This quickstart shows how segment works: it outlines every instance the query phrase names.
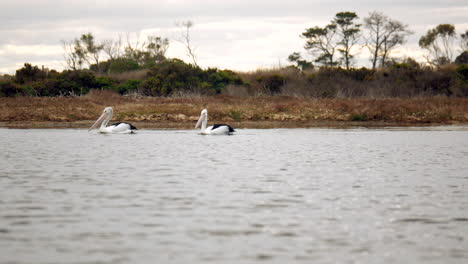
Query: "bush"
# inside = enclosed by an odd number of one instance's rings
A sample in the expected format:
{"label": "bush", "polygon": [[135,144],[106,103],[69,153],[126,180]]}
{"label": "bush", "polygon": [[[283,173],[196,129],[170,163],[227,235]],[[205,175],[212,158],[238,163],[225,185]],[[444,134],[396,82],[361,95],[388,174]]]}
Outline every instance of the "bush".
{"label": "bush", "polygon": [[351,121],[367,121],[369,118],[364,114],[353,114],[351,117]]}
{"label": "bush", "polygon": [[467,82],[468,84],[468,64],[460,64],[456,69],[456,76],[465,82]]}
{"label": "bush", "polygon": [[[0,80],[0,96],[14,96],[18,95],[33,96],[71,96],[87,94],[91,89],[112,90],[122,95],[135,92],[150,96],[175,96],[228,94],[240,96],[273,95],[283,95],[325,98],[388,97],[406,97],[439,95],[452,96],[468,96],[468,64],[448,65],[434,69],[423,67],[410,58],[400,62],[390,61],[385,67],[375,71],[367,68],[351,69],[347,70],[339,67],[324,67],[314,70],[300,71],[295,68],[289,67],[278,69],[263,70],[247,73],[238,73],[228,70],[219,70],[215,68],[210,68],[205,70],[177,59],[169,59],[158,63],[148,70],[142,70],[96,76],[93,72],[85,70],[66,70],[60,73],[53,70],[44,70],[26,63],[23,68],[18,69],[15,76],[3,76]],[[137,69],[135,62],[127,59],[118,59],[113,66],[104,61],[101,66],[116,67],[120,70]]]}
{"label": "bush", "polygon": [[456,57],[455,62],[457,64],[468,64],[468,51],[465,51],[460,54],[460,55]]}
{"label": "bush", "polygon": [[37,96],[36,89],[30,84],[25,84],[21,86],[18,92],[18,94],[25,96]]}
{"label": "bush", "polygon": [[106,72],[113,73],[120,73],[138,70],[141,68],[137,62],[133,60],[125,58],[117,58],[117,59],[110,61],[107,62],[109,66]]}
{"label": "bush", "polygon": [[113,90],[122,95],[132,93],[137,91],[142,82],[141,80],[128,80],[124,82],[113,87]]}
{"label": "bush", "polygon": [[54,93],[59,93],[57,95],[82,95],[88,93],[90,89],[95,88],[100,88],[97,81],[95,76],[92,72],[88,71],[76,71],[66,70],[61,73],[58,77],[56,87]]}
{"label": "bush", "polygon": [[18,85],[12,82],[6,81],[8,82],[0,82],[0,96],[3,97],[12,97],[16,95],[20,89]]}
{"label": "bush", "polygon": [[113,89],[116,82],[115,80],[109,77],[105,76],[101,76],[99,77],[95,77],[95,83],[92,84],[95,86],[91,86],[88,88],[108,89],[112,90]]}
{"label": "bush", "polygon": [[358,81],[369,81],[374,79],[375,70],[369,69],[362,67],[363,68],[356,69],[352,68],[346,71],[345,74],[348,77],[353,80]]}
{"label": "bush", "polygon": [[468,64],[461,64],[456,68],[455,72],[455,76],[451,89],[453,95],[458,96],[468,96]]}
{"label": "bush", "polygon": [[15,76],[16,83],[23,84],[27,82],[30,82],[38,80],[42,80],[46,78],[48,73],[44,70],[39,69],[37,66],[33,66],[29,63],[25,63],[23,68],[17,70]]}
{"label": "bush", "polygon": [[287,80],[285,76],[278,74],[274,73],[276,74],[260,76],[257,78],[257,82],[261,83],[262,86],[271,94],[277,94],[281,93],[281,89],[285,84]]}
{"label": "bush", "polygon": [[228,84],[239,84],[243,82],[233,71],[222,71],[212,68],[205,70],[177,59],[169,59],[157,64],[149,70],[147,77],[140,85],[139,90],[142,94],[153,96],[167,96],[175,94],[192,93],[204,94],[208,95],[213,94],[219,94]]}
{"label": "bush", "polygon": [[243,83],[242,79],[236,74],[232,71],[228,70],[222,70],[220,71],[214,68],[210,68],[202,73],[201,79],[205,81],[203,81],[205,88],[213,90],[217,94],[221,93],[224,88],[229,85],[242,85]]}

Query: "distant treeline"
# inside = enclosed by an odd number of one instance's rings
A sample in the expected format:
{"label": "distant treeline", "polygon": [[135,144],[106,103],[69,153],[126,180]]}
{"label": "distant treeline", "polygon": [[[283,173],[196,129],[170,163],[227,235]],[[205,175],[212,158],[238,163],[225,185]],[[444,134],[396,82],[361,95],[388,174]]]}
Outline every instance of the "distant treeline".
{"label": "distant treeline", "polygon": [[26,63],[23,68],[17,70],[15,75],[0,77],[0,97],[25,96],[81,96],[93,89],[114,91],[122,95],[151,96],[184,96],[224,94],[236,96],[283,95],[321,98],[350,98],[363,97],[368,98],[432,96],[436,95],[468,97],[468,64],[449,64],[436,68],[424,67],[409,58],[402,62],[388,63],[386,67],[376,69],[360,68],[345,69],[340,67],[323,67],[316,69],[301,70],[292,66],[279,69],[260,70],[247,73],[238,73],[228,70],[221,70],[213,68],[205,69],[189,64],[177,59],[166,59],[146,69],[110,74],[96,73],[89,70],[65,70],[61,72],[40,68]]}
{"label": "distant treeline", "polygon": [[[390,97],[409,97],[438,95],[464,97],[468,96],[468,30],[458,36],[452,24],[442,24],[428,30],[426,34],[420,37],[419,46],[426,51],[426,62],[422,64],[410,58],[396,60],[390,54],[399,46],[405,43],[408,36],[413,33],[408,26],[379,12],[372,12],[360,22],[357,14],[353,12],[338,12],[325,27],[316,26],[306,29],[301,35],[305,42],[304,48],[311,59],[304,58],[300,52],[294,52],[288,58],[292,65],[277,69],[258,70],[254,72],[241,73],[213,68],[203,69],[198,66],[193,48],[190,43],[190,29],[194,25],[190,20],[182,24],[184,45],[192,61],[190,64],[178,59],[167,58],[166,53],[169,47],[169,40],[158,36],[149,36],[141,43],[139,37],[132,42],[128,34],[126,43],[122,43],[122,38],[98,42],[90,32],[70,41],[63,41],[65,63],[69,69],[61,72],[31,65],[27,63],[12,76],[0,76],[0,97],[23,96],[80,96],[86,94],[92,89],[111,90],[123,95],[154,96],[185,96],[226,94],[238,96],[287,95],[319,98]],[[355,68],[355,55],[360,51],[359,47],[368,49],[372,68]],[[457,46],[454,40],[459,40]]]}

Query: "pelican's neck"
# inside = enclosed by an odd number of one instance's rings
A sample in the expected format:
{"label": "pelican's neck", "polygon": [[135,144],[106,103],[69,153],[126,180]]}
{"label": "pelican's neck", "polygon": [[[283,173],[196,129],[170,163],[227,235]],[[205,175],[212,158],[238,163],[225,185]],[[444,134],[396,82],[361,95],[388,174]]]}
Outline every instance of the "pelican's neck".
{"label": "pelican's neck", "polygon": [[109,122],[112,116],[112,112],[110,112],[107,116],[105,120],[101,123],[100,129],[104,129],[108,126],[107,125]]}
{"label": "pelican's neck", "polygon": [[203,118],[201,127],[201,131],[205,131],[207,126],[207,119],[209,118],[206,117],[204,118]]}

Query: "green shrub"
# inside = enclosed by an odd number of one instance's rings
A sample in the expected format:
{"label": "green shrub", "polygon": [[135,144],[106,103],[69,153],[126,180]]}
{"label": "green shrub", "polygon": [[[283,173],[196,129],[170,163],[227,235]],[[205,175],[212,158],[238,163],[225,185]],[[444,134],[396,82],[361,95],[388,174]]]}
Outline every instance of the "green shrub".
{"label": "green shrub", "polygon": [[374,70],[362,67],[363,68],[356,69],[352,68],[347,71],[346,72],[346,76],[347,76],[353,80],[358,81],[366,81],[373,80],[374,78],[375,71]]}
{"label": "green shrub", "polygon": [[460,54],[460,55],[456,57],[455,62],[457,64],[468,64],[468,51],[465,51]]}
{"label": "green shrub", "polygon": [[18,92],[20,89],[18,85],[12,82],[8,81],[4,82],[0,82],[0,96],[3,97],[12,97],[18,94]]}
{"label": "green shrub", "polygon": [[61,73],[57,78],[56,88],[54,93],[59,93],[54,95],[82,95],[88,93],[91,89],[96,88],[100,88],[95,76],[92,72],[88,71],[76,71],[66,70]]}
{"label": "green shrub", "polygon": [[406,97],[439,95],[454,96],[468,96],[468,64],[449,65],[435,69],[423,67],[410,58],[400,62],[391,61],[383,68],[376,70],[361,68],[348,70],[338,67],[325,67],[301,72],[292,67],[258,71],[250,73],[236,73],[232,71],[213,68],[203,69],[178,59],[167,59],[157,63],[147,70],[133,71],[145,67],[130,59],[120,58],[115,60],[100,63],[99,71],[114,72],[109,75],[97,76],[90,70],[65,70],[61,72],[45,70],[27,63],[22,68],[17,70],[15,76],[0,78],[0,96],[14,96],[18,95],[35,96],[53,96],[84,95],[92,89],[111,90],[121,94],[137,92],[143,95],[158,96],[185,95],[189,94],[212,95],[226,93],[257,95],[261,94],[302,96],[324,98],[383,97]]}
{"label": "green shrub", "polygon": [[36,96],[37,94],[35,88],[30,84],[25,84],[21,86],[20,87],[20,93],[21,95],[30,96]]}
{"label": "green shrub", "polygon": [[460,64],[456,69],[456,71],[457,77],[464,81],[468,83],[468,64]]}
{"label": "green shrub", "polygon": [[369,118],[364,114],[353,114],[351,117],[351,121],[367,121]]}
{"label": "green shrub", "polygon": [[130,59],[122,58],[118,58],[114,60],[109,62],[109,73],[121,73],[125,72],[138,70],[141,68],[136,61]]}
{"label": "green shrub", "polygon": [[238,84],[243,82],[233,71],[222,71],[212,68],[205,70],[177,59],[169,59],[161,62],[152,67],[148,73],[146,78],[141,84],[139,88],[140,92],[146,95],[157,96],[168,96],[173,94],[183,92],[205,94],[219,94],[228,84]]}
{"label": "green shrub", "polygon": [[99,76],[101,77],[96,77],[95,80],[94,87],[89,87],[91,90],[91,88],[108,89],[113,89],[113,88],[116,83],[117,82],[113,79],[109,77],[105,76]]}
{"label": "green shrub", "polygon": [[281,89],[285,84],[287,80],[286,76],[279,74],[275,73],[271,75],[264,75],[260,76],[257,78],[257,82],[261,83],[261,84],[269,93],[273,94],[277,94],[281,93]]}
{"label": "green shrub", "polygon": [[228,112],[230,118],[231,117],[234,121],[239,122],[241,121],[242,112],[238,110],[232,110]]}
{"label": "green shrub", "polygon": [[38,68],[38,66],[33,66],[29,63],[25,63],[23,68],[17,70],[15,76],[16,83],[23,84],[27,82],[30,82],[38,80],[45,79],[47,75],[47,71]]}
{"label": "green shrub", "polygon": [[113,86],[113,90],[117,92],[122,95],[131,93],[137,91],[142,82],[141,80],[128,80],[120,84]]}

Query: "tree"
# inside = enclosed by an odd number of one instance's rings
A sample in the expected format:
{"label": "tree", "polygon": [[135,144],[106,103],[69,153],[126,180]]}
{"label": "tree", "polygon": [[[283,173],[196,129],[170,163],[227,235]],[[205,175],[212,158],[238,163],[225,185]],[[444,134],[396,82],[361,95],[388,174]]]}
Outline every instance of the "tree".
{"label": "tree", "polygon": [[[131,35],[127,33],[127,45],[122,49],[122,40],[120,36],[117,40],[106,40],[101,43],[96,43],[94,36],[90,33],[82,34],[80,38],[76,38],[71,42],[62,41],[65,52],[64,58],[67,66],[73,70],[77,70],[82,69],[84,65],[88,65],[89,69],[96,72],[110,72],[114,70],[119,72],[126,69],[137,69],[143,67],[148,68],[166,59],[165,55],[169,46],[169,39],[156,36],[148,36],[146,41],[140,43],[140,37],[138,33],[135,41],[131,41]],[[102,55],[106,56],[108,60],[101,61]]]}
{"label": "tree", "polygon": [[147,43],[145,47],[148,55],[148,60],[152,62],[157,63],[161,62],[166,59],[165,54],[166,53],[169,46],[169,40],[166,38],[162,38],[158,36],[148,36],[148,38]]}
{"label": "tree", "polygon": [[335,15],[335,17],[332,21],[332,23],[337,25],[337,31],[340,38],[339,43],[338,41],[339,46],[338,50],[342,55],[342,61],[348,71],[354,56],[351,52],[352,48],[358,41],[360,37],[360,24],[356,24],[355,21],[359,17],[353,12],[340,12]]}
{"label": "tree", "polygon": [[195,48],[192,46],[191,41],[190,31],[194,24],[192,21],[188,20],[187,21],[181,22],[176,23],[176,24],[180,29],[180,37],[178,41],[183,44],[186,50],[187,54],[187,55],[192,61],[194,66],[198,66],[197,62],[197,58],[195,54]]}
{"label": "tree", "polygon": [[126,45],[124,48],[124,54],[123,56],[128,59],[133,60],[140,64],[141,56],[141,50],[143,45],[140,44],[140,34],[137,32],[133,42],[131,39],[131,34],[127,32],[126,37]]}
{"label": "tree", "polygon": [[148,36],[146,41],[145,41],[140,44],[140,37],[137,33],[136,40],[133,45],[130,39],[130,35],[127,35],[127,45],[124,49],[124,57],[128,59],[133,60],[139,64],[146,67],[150,67],[155,64],[162,62],[166,59],[165,54],[169,46],[169,39],[156,36]]}
{"label": "tree", "polygon": [[99,59],[102,51],[104,47],[104,44],[97,44],[94,39],[94,36],[90,33],[82,34],[80,38],[69,42],[62,41],[65,52],[65,60],[69,68],[74,70],[81,69],[85,61],[90,67],[93,63],[97,66],[96,68],[99,72]]}
{"label": "tree", "polygon": [[441,24],[432,29],[428,30],[428,32],[419,39],[419,46],[425,49],[430,53],[426,57],[427,61],[431,64],[437,66],[450,63],[453,58],[453,41],[456,36],[455,29],[454,25],[448,24]]}
{"label": "tree", "polygon": [[121,55],[121,50],[122,42],[120,34],[119,37],[117,40],[110,39],[106,40],[103,41],[103,52],[108,56],[109,60],[115,60],[115,59],[120,57]]}
{"label": "tree", "polygon": [[120,34],[117,40],[110,39],[106,40],[103,41],[103,52],[107,55],[108,59],[107,62],[101,62],[101,66],[100,68],[108,73],[110,73],[115,60],[121,57],[121,50],[122,42]]}
{"label": "tree", "polygon": [[84,56],[84,58],[89,65],[93,64],[94,62],[97,66],[99,72],[99,61],[100,55],[104,47],[104,44],[99,44],[95,42],[94,37],[91,33],[86,33],[88,34],[82,34],[82,35],[79,42],[78,43],[83,46]]}
{"label": "tree", "polygon": [[322,28],[317,26],[307,29],[301,35],[306,38],[306,43],[304,47],[307,50],[313,55],[316,56],[315,62],[320,63],[326,66],[334,66],[338,64],[334,59],[334,57],[338,44],[336,40],[337,29],[337,25],[332,23]]}
{"label": "tree", "polygon": [[303,60],[300,54],[301,53],[295,52],[288,56],[288,61],[295,63],[296,63],[296,67],[300,69],[302,71],[306,69],[313,68],[313,63],[306,60]]}
{"label": "tree", "polygon": [[64,57],[65,62],[70,69],[75,70],[81,69],[83,62],[80,55],[76,52],[75,48],[74,41],[67,42],[62,40],[62,46],[65,52]]}
{"label": "tree", "polygon": [[375,69],[379,60],[381,66],[384,66],[389,57],[392,50],[397,46],[405,43],[407,36],[413,33],[413,32],[409,30],[409,26],[402,23],[396,20],[394,20],[380,12],[375,11],[370,13],[368,17],[364,18],[364,26],[367,30],[366,46],[371,54],[372,69]]}
{"label": "tree", "polygon": [[461,43],[460,44],[462,52],[467,51],[468,51],[468,30],[466,30],[465,33],[460,34],[461,39]]}
{"label": "tree", "polygon": [[389,20],[386,26],[387,33],[384,37],[384,40],[382,48],[381,59],[381,66],[384,66],[388,59],[389,59],[389,55],[392,49],[399,45],[403,44],[406,40],[405,38],[409,35],[414,33],[412,31],[408,30],[407,26],[398,21],[394,20]]}

